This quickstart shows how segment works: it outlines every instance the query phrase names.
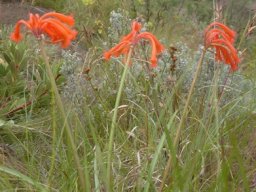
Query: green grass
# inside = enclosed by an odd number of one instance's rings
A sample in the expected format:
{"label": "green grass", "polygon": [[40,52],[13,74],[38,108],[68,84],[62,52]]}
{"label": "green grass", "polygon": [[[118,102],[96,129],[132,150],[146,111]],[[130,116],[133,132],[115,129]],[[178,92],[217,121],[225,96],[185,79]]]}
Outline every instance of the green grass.
{"label": "green grass", "polygon": [[[195,66],[199,59],[198,47],[202,40],[196,35],[192,38],[184,37],[183,31],[196,30],[196,34],[201,34],[201,28],[195,29],[191,23],[185,25],[182,17],[175,17],[166,12],[161,15],[164,19],[162,27],[152,27],[155,21],[155,11],[149,18],[149,26],[167,47],[171,44],[178,49],[172,53],[167,51],[160,59],[158,68],[150,70],[147,69],[150,51],[147,47],[137,46],[132,57],[132,66],[128,67],[123,65],[123,58],[116,58],[106,61],[102,58],[102,53],[116,43],[120,37],[129,30],[129,20],[123,16],[123,30],[115,34],[115,28],[106,29],[114,26],[104,15],[118,7],[119,3],[112,4],[109,0],[101,13],[96,14],[102,4],[98,1],[87,7],[90,11],[83,15],[80,6],[82,2],[77,2],[72,5],[67,0],[70,10],[75,10],[79,20],[78,29],[82,28],[81,23],[87,15],[98,17],[103,23],[102,33],[93,35],[90,47],[81,36],[71,49],[60,52],[58,47],[46,45],[45,55],[38,54],[40,45],[32,38],[28,37],[20,44],[13,44],[8,38],[11,29],[2,26],[0,75],[0,191],[146,191],[159,191],[169,157],[171,161],[163,191],[255,191],[255,163],[256,87],[255,79],[251,72],[256,69],[253,65],[254,60],[251,52],[256,46],[245,37],[240,48],[249,50],[240,66],[250,63],[249,68],[230,74],[228,70],[229,66],[215,63],[211,51],[206,53],[196,84],[187,107],[185,105],[195,70]],[[126,10],[132,15],[136,11],[146,12],[146,5],[138,1],[134,1],[136,10]],[[180,10],[180,4],[173,0],[174,11]],[[180,11],[189,17],[189,11],[184,5]],[[176,23],[169,25],[165,23],[170,18],[176,18]],[[169,33],[162,29],[170,29],[170,25],[178,27]],[[195,17],[196,22],[204,27],[204,22]],[[86,51],[80,49],[86,44]],[[107,37],[108,33],[118,35],[112,36]],[[174,61],[172,56],[176,56],[178,61]],[[162,9],[153,3],[151,6]],[[127,6],[125,2],[119,6]],[[180,127],[180,135],[176,136]],[[94,21],[89,19],[86,24]],[[20,65],[18,69],[13,66]],[[186,117],[181,121],[182,115]]]}

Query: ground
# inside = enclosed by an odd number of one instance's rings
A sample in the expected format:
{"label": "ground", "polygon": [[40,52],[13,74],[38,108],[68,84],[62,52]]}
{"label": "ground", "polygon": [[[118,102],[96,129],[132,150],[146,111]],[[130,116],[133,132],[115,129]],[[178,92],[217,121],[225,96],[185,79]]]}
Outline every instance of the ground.
{"label": "ground", "polygon": [[34,7],[29,5],[25,3],[22,3],[16,0],[17,1],[8,1],[8,3],[4,0],[0,0],[0,24],[15,24],[18,20],[23,19],[27,19],[29,13],[37,13],[42,14],[48,11],[49,10],[39,7]]}

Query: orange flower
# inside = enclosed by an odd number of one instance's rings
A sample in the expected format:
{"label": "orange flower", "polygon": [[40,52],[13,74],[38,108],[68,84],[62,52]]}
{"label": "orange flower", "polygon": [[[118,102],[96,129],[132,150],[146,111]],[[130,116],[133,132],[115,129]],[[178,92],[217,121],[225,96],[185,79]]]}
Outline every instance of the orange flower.
{"label": "orange flower", "polygon": [[21,27],[21,25],[25,25],[33,34],[36,38],[41,38],[41,34],[45,34],[50,37],[52,43],[61,43],[61,48],[65,48],[69,46],[72,40],[74,40],[77,34],[76,30],[71,29],[74,25],[74,20],[72,16],[66,16],[62,14],[54,12],[49,12],[40,17],[38,14],[30,14],[29,16],[29,20],[25,21],[26,20],[19,20],[16,24],[13,32],[10,37],[12,41],[18,42],[22,40]]}
{"label": "orange flower", "polygon": [[141,39],[149,40],[152,46],[151,59],[151,67],[156,67],[157,65],[157,55],[161,53],[164,49],[164,47],[157,39],[154,35],[148,32],[144,32],[140,33],[141,28],[141,24],[138,22],[133,20],[131,32],[127,35],[123,37],[119,43],[108,51],[107,50],[104,54],[104,58],[107,60],[108,60],[112,57],[111,56],[117,57],[121,55],[127,55],[131,47],[132,46],[136,45]]}
{"label": "orange flower", "polygon": [[214,48],[215,50],[215,60],[218,61],[223,62],[231,66],[231,70],[234,71],[238,69],[238,64],[240,60],[238,56],[237,51],[234,47],[235,37],[236,33],[232,30],[223,24],[218,22],[214,22],[208,26],[205,31],[205,37],[204,42],[206,49],[210,47]]}

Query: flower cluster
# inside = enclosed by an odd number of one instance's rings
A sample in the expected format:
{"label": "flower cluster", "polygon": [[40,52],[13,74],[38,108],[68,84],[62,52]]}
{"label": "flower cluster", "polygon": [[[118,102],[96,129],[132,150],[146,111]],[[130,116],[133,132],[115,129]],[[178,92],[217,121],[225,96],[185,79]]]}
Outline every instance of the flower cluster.
{"label": "flower cluster", "polygon": [[210,47],[214,48],[216,50],[215,55],[215,60],[223,62],[231,66],[231,70],[234,71],[238,69],[238,64],[240,61],[237,51],[234,47],[235,35],[236,35],[235,31],[232,30],[223,24],[218,22],[214,22],[208,26],[205,31],[205,35],[204,44],[206,48],[206,49]]}
{"label": "flower cluster", "polygon": [[51,43],[60,43],[62,48],[65,48],[69,46],[72,40],[74,40],[77,34],[76,30],[71,29],[74,25],[74,20],[72,16],[66,16],[62,14],[54,12],[50,12],[45,14],[42,16],[37,15],[39,14],[30,14],[29,16],[29,20],[25,21],[26,20],[19,20],[15,26],[14,31],[11,35],[11,39],[16,42],[18,42],[23,39],[22,38],[21,29],[21,25],[25,25],[33,34],[36,38],[41,38],[41,34],[45,34],[50,37],[51,41]]}
{"label": "flower cluster", "polygon": [[141,39],[149,40],[152,46],[151,59],[151,67],[156,67],[157,65],[157,55],[161,53],[164,49],[164,47],[157,39],[154,35],[148,32],[140,32],[142,27],[140,23],[136,21],[133,21],[132,26],[131,32],[122,38],[120,42],[115,46],[108,51],[104,53],[104,57],[107,61],[108,60],[112,57],[111,56],[117,57],[121,55],[123,55],[127,56],[132,46],[136,45]]}

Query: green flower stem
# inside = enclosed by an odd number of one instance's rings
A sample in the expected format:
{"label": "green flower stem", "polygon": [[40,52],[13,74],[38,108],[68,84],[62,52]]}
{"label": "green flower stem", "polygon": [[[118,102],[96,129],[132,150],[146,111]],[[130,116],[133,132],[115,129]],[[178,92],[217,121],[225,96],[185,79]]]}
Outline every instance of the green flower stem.
{"label": "green flower stem", "polygon": [[114,113],[112,119],[110,134],[109,142],[108,146],[108,150],[107,169],[107,181],[108,179],[107,186],[108,192],[113,191],[112,189],[111,176],[111,170],[112,156],[113,144],[114,136],[115,132],[116,124],[117,117],[118,107],[120,103],[121,96],[124,85],[125,79],[128,72],[129,64],[130,62],[133,49],[133,47],[131,47],[128,54],[127,58],[122,75],[120,84],[117,95],[115,104]]}
{"label": "green flower stem", "polygon": [[67,136],[69,144],[70,144],[74,158],[76,167],[77,169],[81,190],[82,191],[88,191],[88,188],[90,191],[90,188],[87,182],[87,186],[85,183],[85,180],[82,168],[77,151],[74,140],[73,138],[71,129],[69,125],[66,121],[66,116],[63,104],[56,84],[54,76],[51,70],[51,69],[47,55],[45,51],[44,43],[45,42],[41,41],[41,51],[43,58],[45,62],[46,70],[48,76],[50,80],[51,85],[53,92],[54,96],[55,94],[56,103],[63,121],[64,122],[66,122],[65,125],[66,136]]}
{"label": "green flower stem", "polygon": [[[193,91],[195,87],[197,79],[198,79],[203,61],[206,51],[206,49],[204,49],[198,62],[196,70],[189,92],[181,118],[178,128],[176,132],[176,136],[175,136],[173,144],[174,148],[176,148],[178,144],[180,138],[181,132],[182,129],[186,119],[187,119],[188,110],[191,98],[192,98]],[[170,172],[172,160],[172,156],[170,155],[168,159],[168,161],[165,167],[165,168],[161,185],[159,189],[159,192],[163,191],[164,186],[167,178]]]}
{"label": "green flower stem", "polygon": [[50,92],[51,96],[51,106],[52,112],[51,112],[53,120],[52,123],[52,148],[51,165],[48,174],[48,181],[49,189],[51,188],[52,182],[52,176],[54,172],[55,163],[55,159],[57,155],[56,146],[57,141],[56,132],[56,125],[57,127],[56,120],[56,107],[55,96],[53,91],[52,88]]}

